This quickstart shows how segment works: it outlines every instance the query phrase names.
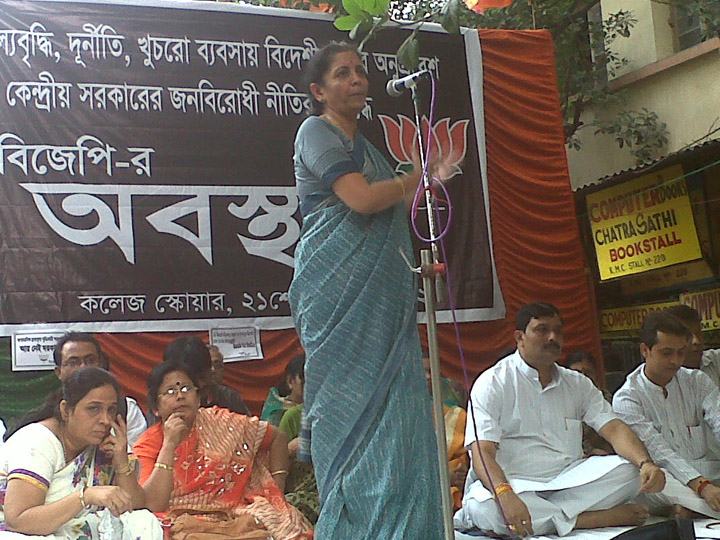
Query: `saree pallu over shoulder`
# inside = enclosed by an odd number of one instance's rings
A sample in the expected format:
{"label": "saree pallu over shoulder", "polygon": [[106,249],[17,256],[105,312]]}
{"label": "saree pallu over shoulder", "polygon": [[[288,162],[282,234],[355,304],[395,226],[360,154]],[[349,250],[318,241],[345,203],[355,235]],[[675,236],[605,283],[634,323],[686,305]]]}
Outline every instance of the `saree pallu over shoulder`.
{"label": "saree pallu over shoulder", "polygon": [[[316,529],[318,538],[359,539],[421,538],[431,540],[442,537],[436,443],[433,436],[429,397],[422,367],[416,319],[417,285],[399,250],[413,258],[406,214],[402,203],[376,214],[358,214],[333,195],[318,205],[305,218],[295,257],[295,275],[289,291],[291,310],[306,354],[303,435],[310,429],[310,445],[322,506]],[[369,182],[392,178],[395,174],[376,149],[368,142],[363,174]]]}
{"label": "saree pallu over shoulder", "polygon": [[[290,540],[312,538],[312,527],[295,508],[286,503],[282,492],[273,479],[268,466],[268,451],[272,437],[267,423],[253,417],[237,414],[221,407],[199,408],[193,429],[175,451],[173,488],[167,512],[159,515],[171,528],[173,540],[204,538],[201,533],[217,533],[213,538],[225,538],[218,534],[221,529],[229,534],[228,538],[260,538],[269,534],[277,540]],[[141,477],[141,481],[148,477],[162,445],[162,429],[156,424],[141,436],[135,448],[146,472]]]}
{"label": "saree pallu over shoulder", "polygon": [[[70,463],[66,463],[64,451],[59,439],[44,425],[36,422],[18,430],[8,441],[0,454],[0,538],[23,540],[97,540],[99,536],[98,528],[105,509],[94,506],[82,509],[52,534],[45,536],[33,536],[5,531],[3,508],[7,483],[15,479],[27,482],[45,491],[45,504],[54,503],[84,488],[111,485],[115,474],[111,460],[95,446],[89,446]],[[147,510],[136,510],[122,514],[120,518],[125,536],[120,539],[131,538],[135,540],[162,540],[163,534],[158,520]]]}

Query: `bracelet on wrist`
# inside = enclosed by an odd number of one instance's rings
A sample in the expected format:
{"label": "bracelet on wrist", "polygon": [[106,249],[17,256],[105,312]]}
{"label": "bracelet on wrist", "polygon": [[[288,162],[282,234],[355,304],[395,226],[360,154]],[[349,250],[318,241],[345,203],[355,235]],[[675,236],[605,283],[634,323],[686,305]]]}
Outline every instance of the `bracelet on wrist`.
{"label": "bracelet on wrist", "polygon": [[271,476],[281,475],[285,475],[289,474],[289,471],[287,470],[277,470],[271,472]]}
{"label": "bracelet on wrist", "polygon": [[121,469],[116,469],[116,474],[123,476],[128,476],[134,472],[134,468],[132,464],[133,463],[128,462],[125,467],[119,468]]}
{"label": "bracelet on wrist", "polygon": [[696,492],[700,497],[702,494],[702,492],[710,483],[711,485],[711,481],[705,478],[699,482],[699,483],[696,490]]}
{"label": "bracelet on wrist", "polygon": [[500,483],[495,486],[495,498],[497,498],[504,493],[509,492],[513,492],[513,489],[509,483]]}
{"label": "bracelet on wrist", "polygon": [[643,469],[641,468],[646,464],[651,464],[655,465],[655,463],[652,459],[648,458],[641,461],[639,465],[639,469]]}
{"label": "bracelet on wrist", "polygon": [[160,469],[164,470],[173,471],[174,469],[175,468],[171,465],[164,464],[164,463],[157,462],[153,465],[155,469]]}
{"label": "bracelet on wrist", "polygon": [[79,498],[82,505],[83,509],[88,509],[91,507],[86,502],[84,497],[86,486],[84,485],[80,487],[79,494]]}

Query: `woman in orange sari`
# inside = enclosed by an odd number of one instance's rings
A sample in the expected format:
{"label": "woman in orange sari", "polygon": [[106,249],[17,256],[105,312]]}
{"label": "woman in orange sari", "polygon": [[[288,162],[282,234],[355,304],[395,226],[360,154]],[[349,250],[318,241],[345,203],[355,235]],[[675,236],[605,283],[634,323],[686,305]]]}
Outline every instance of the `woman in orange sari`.
{"label": "woman in orange sari", "polygon": [[295,508],[286,503],[283,494],[285,479],[288,472],[287,436],[265,422],[216,407],[201,409],[196,382],[181,364],[165,361],[153,370],[148,381],[148,394],[153,410],[159,421],[145,432],[135,444],[134,449],[141,465],[140,481],[146,493],[147,506],[162,520],[173,540],[233,539],[244,540],[266,539],[271,536],[277,540],[312,539],[312,527]]}

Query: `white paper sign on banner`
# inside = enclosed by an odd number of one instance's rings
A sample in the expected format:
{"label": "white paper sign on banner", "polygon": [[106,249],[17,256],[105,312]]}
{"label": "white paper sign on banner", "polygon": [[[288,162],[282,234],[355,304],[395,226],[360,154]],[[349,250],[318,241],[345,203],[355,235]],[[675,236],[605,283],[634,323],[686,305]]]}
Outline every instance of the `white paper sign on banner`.
{"label": "white paper sign on banner", "polygon": [[55,368],[53,353],[56,343],[64,334],[64,332],[40,332],[34,333],[12,334],[12,371],[19,371],[50,370]]}
{"label": "white paper sign on banner", "polygon": [[214,328],[210,330],[210,343],[218,348],[223,355],[225,362],[233,362],[260,359],[264,358],[260,340],[260,330],[256,327],[241,327],[239,328]]}

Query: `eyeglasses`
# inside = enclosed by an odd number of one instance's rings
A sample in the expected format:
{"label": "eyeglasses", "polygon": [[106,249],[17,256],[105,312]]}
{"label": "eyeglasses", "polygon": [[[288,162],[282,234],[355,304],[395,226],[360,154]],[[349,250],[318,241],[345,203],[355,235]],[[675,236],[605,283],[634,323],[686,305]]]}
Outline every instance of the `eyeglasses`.
{"label": "eyeglasses", "polygon": [[179,387],[177,386],[170,387],[159,393],[160,396],[167,397],[175,397],[179,395],[186,396],[199,390],[196,387],[188,385],[184,385]]}
{"label": "eyeglasses", "polygon": [[83,358],[71,358],[62,364],[62,367],[69,367],[74,368],[78,367],[97,366],[102,367],[101,364],[100,358],[94,355]]}

